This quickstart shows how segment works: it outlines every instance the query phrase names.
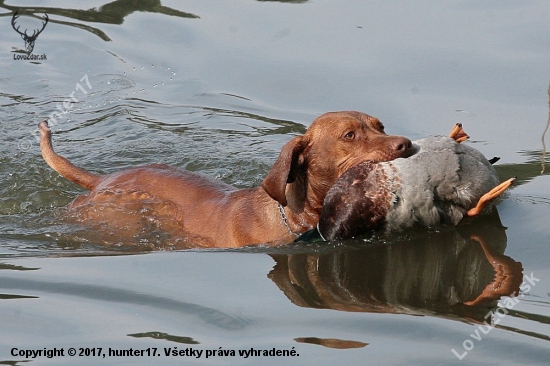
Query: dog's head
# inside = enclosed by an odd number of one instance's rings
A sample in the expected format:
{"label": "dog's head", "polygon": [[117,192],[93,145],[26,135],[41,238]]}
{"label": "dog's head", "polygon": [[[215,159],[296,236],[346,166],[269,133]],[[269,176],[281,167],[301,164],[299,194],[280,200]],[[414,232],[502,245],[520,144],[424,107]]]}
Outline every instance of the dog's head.
{"label": "dog's head", "polygon": [[315,210],[321,208],[325,195],[338,178],[347,170],[358,163],[365,161],[381,162],[411,155],[413,150],[411,141],[404,137],[387,135],[384,131],[384,127],[378,119],[359,112],[331,112],[318,117],[311,125],[303,136],[295,137],[283,147],[279,157],[263,182],[262,187],[270,196],[284,206],[289,205],[293,211],[302,212],[306,199]]}

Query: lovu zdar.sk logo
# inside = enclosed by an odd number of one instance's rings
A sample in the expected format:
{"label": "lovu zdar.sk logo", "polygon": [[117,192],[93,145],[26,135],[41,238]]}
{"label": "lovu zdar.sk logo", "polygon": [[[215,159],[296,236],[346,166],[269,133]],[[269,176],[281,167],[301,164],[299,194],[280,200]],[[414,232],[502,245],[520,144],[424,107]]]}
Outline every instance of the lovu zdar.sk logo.
{"label": "lovu zdar.sk logo", "polygon": [[13,28],[21,37],[24,41],[25,45],[25,49],[27,54],[26,56],[21,56],[17,57],[14,54],[14,59],[40,59],[44,60],[46,55],[32,55],[36,40],[45,28],[48,23],[49,19],[47,14],[45,14],[41,29],[34,29],[32,34],[27,34],[28,28],[23,33],[20,29],[16,22],[19,17],[17,10],[13,15],[11,23]]}

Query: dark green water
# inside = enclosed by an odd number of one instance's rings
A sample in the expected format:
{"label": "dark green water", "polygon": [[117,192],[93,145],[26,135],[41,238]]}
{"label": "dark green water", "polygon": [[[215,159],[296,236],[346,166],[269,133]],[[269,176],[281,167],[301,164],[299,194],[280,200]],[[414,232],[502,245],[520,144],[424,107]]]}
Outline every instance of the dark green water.
{"label": "dark green water", "polygon": [[[550,9],[546,2],[463,2],[259,1],[210,1],[173,2],[137,1],[92,2],[78,8],[71,2],[31,6],[0,1],[0,363],[23,365],[27,359],[36,364],[279,364],[419,364],[547,364],[550,354],[550,226],[550,182],[543,135],[548,119],[548,84],[550,80]],[[496,168],[502,179],[517,174],[519,183],[497,204],[498,213],[437,231],[412,231],[388,237],[328,244],[212,251],[150,251],[150,243],[160,239],[152,234],[142,246],[110,241],[93,229],[71,225],[60,219],[59,211],[83,190],[51,171],[41,158],[35,136],[37,123],[49,116],[55,117],[54,143],[58,151],[79,166],[102,173],[155,162],[166,163],[206,174],[242,188],[258,185],[283,146],[293,135],[303,133],[315,116],[331,110],[358,110],[380,117],[389,132],[415,139],[448,132],[457,121],[463,123],[473,146],[489,156],[502,157]],[[47,56],[47,60],[21,61],[25,44],[10,24],[17,9],[19,30],[40,28],[45,12],[50,20],[35,42],[33,54]],[[12,354],[12,349],[34,350],[64,348],[65,356],[29,358]],[[157,349],[158,357],[111,357],[108,350]],[[295,351],[300,356],[239,356],[239,351],[252,349]],[[70,348],[101,348],[106,357],[67,356]],[[203,350],[201,358],[165,355],[164,348]],[[511,302],[505,290],[514,280],[523,282],[521,295]],[[486,317],[498,303],[511,309]],[[220,348],[235,355],[218,356]],[[492,318],[494,329],[482,324]],[[206,360],[207,350],[217,352]]]}

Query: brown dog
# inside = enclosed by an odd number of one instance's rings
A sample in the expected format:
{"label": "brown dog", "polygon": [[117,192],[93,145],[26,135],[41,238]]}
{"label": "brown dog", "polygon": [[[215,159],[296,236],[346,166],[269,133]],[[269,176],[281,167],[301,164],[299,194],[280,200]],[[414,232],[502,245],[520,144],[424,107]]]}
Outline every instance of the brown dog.
{"label": "brown dog", "polygon": [[[87,195],[78,197],[70,204],[69,209],[78,211],[79,218],[102,221],[110,224],[117,223],[119,228],[132,226],[127,220],[135,220],[135,215],[145,211],[145,206],[154,211],[158,226],[165,231],[178,231],[195,239],[200,246],[219,247],[237,247],[251,244],[266,243],[276,244],[290,242],[299,234],[311,229],[317,225],[325,195],[341,174],[351,167],[365,160],[386,161],[409,156],[412,151],[412,143],[404,137],[386,135],[382,124],[378,119],[359,112],[331,112],[318,117],[303,136],[295,137],[284,146],[278,158],[260,187],[240,190],[219,181],[212,180],[191,172],[160,164],[128,169],[105,175],[98,175],[82,170],[54,152],[51,143],[51,132],[46,122],[40,122],[42,156],[50,167],[69,180],[92,191]],[[129,219],[124,211],[134,211],[134,217]],[[94,208],[98,205],[103,205],[101,212]]]}

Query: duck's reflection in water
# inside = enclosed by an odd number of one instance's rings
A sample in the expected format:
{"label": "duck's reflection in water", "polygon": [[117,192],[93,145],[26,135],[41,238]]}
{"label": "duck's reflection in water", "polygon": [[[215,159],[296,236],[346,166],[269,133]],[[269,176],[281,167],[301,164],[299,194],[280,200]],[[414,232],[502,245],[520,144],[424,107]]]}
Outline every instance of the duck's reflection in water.
{"label": "duck's reflection in water", "polygon": [[496,209],[486,217],[469,220],[456,227],[450,227],[438,232],[421,231],[412,233],[408,238],[392,238],[390,244],[336,248],[328,253],[282,254],[271,255],[277,263],[268,275],[292,302],[298,306],[356,312],[386,313],[459,317],[466,321],[483,322],[490,308],[494,307],[502,296],[517,294],[522,281],[522,264],[503,254],[507,244],[507,238]]}

